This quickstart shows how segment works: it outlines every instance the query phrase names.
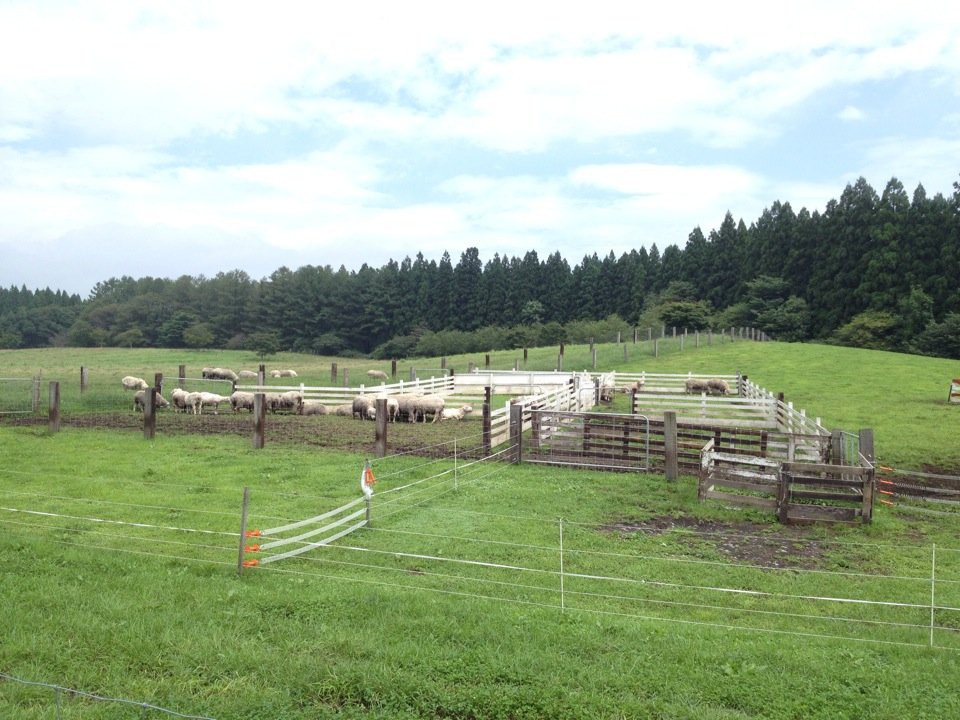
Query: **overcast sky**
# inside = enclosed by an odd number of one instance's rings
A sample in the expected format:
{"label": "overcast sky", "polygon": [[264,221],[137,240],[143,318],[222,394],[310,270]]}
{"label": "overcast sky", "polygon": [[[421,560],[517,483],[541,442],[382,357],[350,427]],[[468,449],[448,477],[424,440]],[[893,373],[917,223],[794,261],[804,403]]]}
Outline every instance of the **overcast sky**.
{"label": "overcast sky", "polygon": [[574,264],[587,253],[684,243],[693,227],[716,228],[727,211],[749,223],[776,200],[819,210],[861,174],[880,192],[894,175],[912,192],[921,181],[929,194],[950,194],[960,171],[960,2],[655,3],[625,2],[409,2],[291,3],[199,2],[0,2],[0,283],[65,289],[85,296],[97,281],[120,275],[177,277],[240,269],[259,279],[282,265],[377,265],[422,251],[429,260],[476,245],[482,257],[559,251]]}

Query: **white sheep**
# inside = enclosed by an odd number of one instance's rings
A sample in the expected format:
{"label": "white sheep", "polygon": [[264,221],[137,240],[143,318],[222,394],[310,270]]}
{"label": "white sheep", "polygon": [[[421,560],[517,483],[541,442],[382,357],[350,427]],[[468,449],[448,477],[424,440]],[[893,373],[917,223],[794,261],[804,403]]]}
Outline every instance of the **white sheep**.
{"label": "white sheep", "polygon": [[[134,396],[134,409],[137,411],[143,412],[146,404],[146,397],[148,390],[141,389],[136,392]],[[163,398],[161,394],[157,393],[155,401],[155,408],[160,409],[169,407],[170,402]]]}
{"label": "white sheep", "polygon": [[373,379],[385,381],[388,379],[388,375],[384,371],[373,369],[367,371],[367,376]]}
{"label": "white sheep", "polygon": [[232,401],[230,396],[224,396],[214,393],[202,391],[198,393],[199,397],[199,401],[197,404],[197,413],[202,414],[203,406],[213,406],[214,410],[214,414],[218,414],[220,404],[227,403],[232,405]]}
{"label": "white sheep", "polygon": [[258,373],[254,371],[246,370],[241,370],[238,374],[239,378],[248,379],[255,379],[258,377]]}
{"label": "white sheep", "polygon": [[290,369],[285,370],[271,370],[270,374],[272,378],[291,377],[298,377],[297,371]]}
{"label": "white sheep", "polygon": [[185,390],[179,387],[172,390],[171,395],[171,402],[176,412],[185,412],[189,406],[187,400],[189,393]]}
{"label": "white sheep", "polygon": [[410,393],[396,394],[392,397],[398,402],[397,419],[402,416],[406,417],[410,422],[416,421],[416,402],[420,396]]}
{"label": "white sheep", "polygon": [[279,399],[278,409],[288,410],[299,413],[303,403],[303,396],[301,392],[297,391],[288,391],[280,394]]}
{"label": "white sheep", "polygon": [[300,414],[305,416],[314,415],[326,415],[330,412],[327,406],[325,405],[319,400],[304,399],[300,408]]}
{"label": "white sheep", "polygon": [[352,403],[352,415],[361,419],[371,419],[370,410],[376,408],[373,399],[367,396],[357,396]]}
{"label": "white sheep", "polygon": [[242,391],[236,391],[230,395],[230,401],[234,412],[244,409],[253,412],[254,408],[254,403],[255,397],[254,393]]}
{"label": "white sheep", "polygon": [[472,405],[466,404],[457,409],[442,409],[440,419],[441,421],[452,420],[460,421],[467,414],[473,411]]}
{"label": "white sheep", "polygon": [[206,367],[202,369],[201,375],[204,379],[213,379],[228,380],[235,383],[239,378],[238,374],[231,370],[217,367],[218,368],[210,368]]}
{"label": "white sheep", "polygon": [[121,379],[122,386],[126,390],[145,390],[149,388],[149,386],[147,382],[141,378],[130,376],[126,376]]}
{"label": "white sheep", "polygon": [[352,417],[353,415],[353,403],[346,403],[335,407],[332,414],[339,416]]}
{"label": "white sheep", "polygon": [[437,395],[425,395],[418,398],[414,406],[414,421],[421,416],[426,424],[426,419],[428,414],[432,414],[433,418],[431,422],[436,423],[444,409],[444,397]]}
{"label": "white sheep", "polygon": [[644,385],[644,380],[639,380],[628,384],[624,389],[624,393],[639,392],[643,389]]}

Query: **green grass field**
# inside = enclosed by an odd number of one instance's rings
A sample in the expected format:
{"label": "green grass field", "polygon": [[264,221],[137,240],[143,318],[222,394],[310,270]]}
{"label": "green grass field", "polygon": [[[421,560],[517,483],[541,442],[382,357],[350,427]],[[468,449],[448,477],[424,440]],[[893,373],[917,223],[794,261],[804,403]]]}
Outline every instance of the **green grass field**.
{"label": "green grass field", "polygon": [[[759,513],[698,504],[692,477],[669,484],[659,477],[482,464],[453,471],[451,461],[399,456],[378,462],[372,525],[329,547],[236,575],[241,491],[251,487],[250,525],[262,527],[323,512],[356,497],[363,456],[279,443],[254,452],[243,436],[160,436],[148,443],[136,432],[8,427],[0,420],[0,546],[4,561],[0,597],[8,616],[0,633],[0,672],[218,718],[416,717],[437,718],[654,717],[713,718],[960,717],[960,520],[878,506],[872,526],[781,527]],[[960,408],[945,406],[949,378],[959,374],[954,362],[820,346],[738,342],[647,356],[640,346],[599,346],[600,368],[662,372],[742,372],[836,428],[874,427],[882,461],[960,468]],[[176,373],[177,364],[256,367],[253,355],[171,351],[47,350],[0,353],[0,375],[70,378],[85,364],[104,384],[125,374]],[[53,693],[0,681],[0,717],[53,718]],[[72,699],[61,708],[63,718],[132,717],[131,708]],[[271,367],[295,367],[307,383],[329,380],[329,358],[283,355]],[[552,367],[556,348],[530,350],[528,368]],[[571,347],[566,361],[590,368],[587,348]],[[492,367],[512,367],[517,353],[494,353]],[[460,372],[483,356],[447,359]],[[349,361],[352,375],[384,363]],[[935,593],[933,648],[929,629],[931,588]]]}

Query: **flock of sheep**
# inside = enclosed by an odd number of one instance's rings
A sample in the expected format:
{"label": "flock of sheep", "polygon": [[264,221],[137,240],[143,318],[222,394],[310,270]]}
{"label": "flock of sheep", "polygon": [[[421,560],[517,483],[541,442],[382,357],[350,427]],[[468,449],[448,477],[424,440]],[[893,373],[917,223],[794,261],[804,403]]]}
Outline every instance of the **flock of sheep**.
{"label": "flock of sheep", "polygon": [[[266,409],[272,413],[285,412],[302,415],[336,415],[376,420],[376,399],[386,398],[388,421],[426,422],[429,416],[433,422],[449,420],[459,421],[474,409],[466,404],[456,408],[447,408],[443,397],[435,394],[360,395],[351,402],[337,406],[328,406],[317,400],[305,399],[300,391],[265,392]],[[235,391],[229,396],[208,392],[188,392],[180,387],[171,392],[169,401],[158,393],[156,397],[157,409],[171,407],[178,412],[203,414],[204,408],[212,408],[215,415],[222,404],[229,404],[233,412],[244,410],[253,412],[255,399],[254,392]],[[134,409],[142,412],[146,403],[146,396],[149,386],[144,379],[126,375],[121,381],[123,389],[134,390]],[[251,371],[235,372],[221,368],[203,368],[204,379],[220,379],[234,382]],[[270,374],[274,377],[297,377],[294,370],[275,371]],[[367,373],[371,378],[386,379],[386,374],[381,371],[372,370]]]}
{"label": "flock of sheep", "polygon": [[685,390],[688,393],[706,393],[712,395],[726,395],[730,393],[730,387],[726,381],[719,379],[712,379],[704,380],[691,378],[686,381]]}

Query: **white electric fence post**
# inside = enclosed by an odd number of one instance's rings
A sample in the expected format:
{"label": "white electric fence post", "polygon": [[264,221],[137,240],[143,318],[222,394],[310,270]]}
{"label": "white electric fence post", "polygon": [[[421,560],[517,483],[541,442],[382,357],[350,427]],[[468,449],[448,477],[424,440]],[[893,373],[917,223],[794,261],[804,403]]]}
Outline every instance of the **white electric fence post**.
{"label": "white electric fence post", "polygon": [[458,471],[457,448],[457,440],[458,439],[454,438],[454,489],[457,490],[458,488]]}
{"label": "white electric fence post", "polygon": [[934,646],[935,597],[935,579],[936,557],[936,546],[934,542],[932,546],[931,585],[931,597],[930,620],[930,647]]}
{"label": "white electric fence post", "polygon": [[242,575],[245,552],[245,545],[248,514],[249,498],[250,494],[248,485],[243,490],[239,547],[237,570],[238,576]]}
{"label": "white electric fence post", "polygon": [[560,589],[561,613],[565,612],[564,574],[563,543],[563,521],[561,517],[559,521],[560,563]]}

